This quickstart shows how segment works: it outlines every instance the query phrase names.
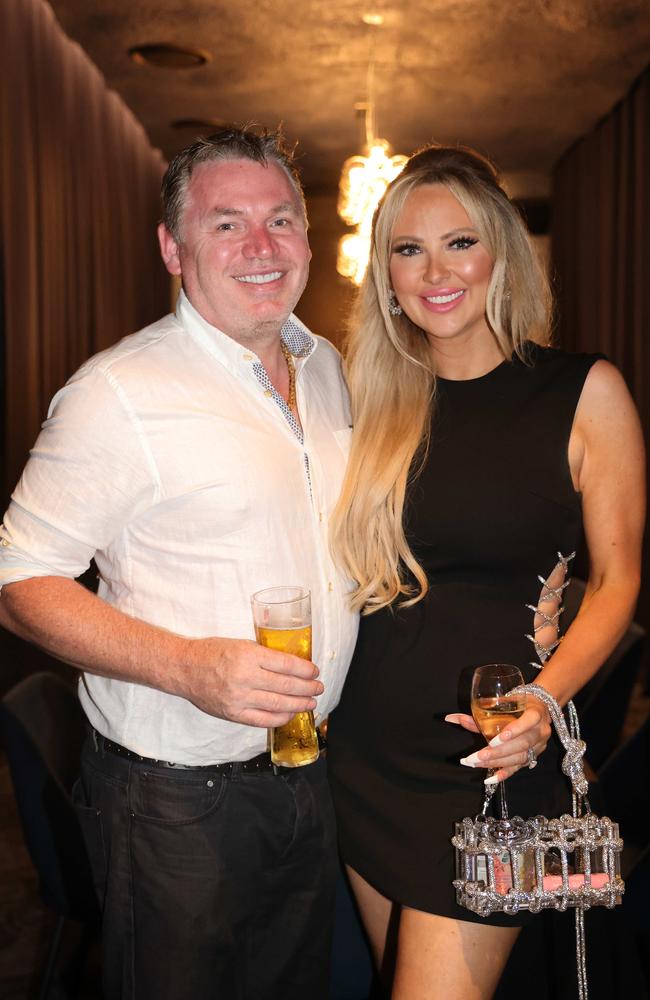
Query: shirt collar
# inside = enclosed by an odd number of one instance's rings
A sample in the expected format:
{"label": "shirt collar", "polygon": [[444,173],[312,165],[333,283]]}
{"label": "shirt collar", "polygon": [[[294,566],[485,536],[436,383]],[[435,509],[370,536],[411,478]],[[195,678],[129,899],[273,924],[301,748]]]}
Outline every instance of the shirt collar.
{"label": "shirt collar", "polygon": [[[240,367],[242,360],[250,361],[254,358],[258,360],[256,354],[206,321],[190,302],[182,288],[177,299],[175,314],[178,321],[191,335],[197,337],[213,354],[235,366]],[[281,337],[294,357],[306,359],[317,349],[317,340],[308,329],[295,315],[291,313],[281,330]]]}

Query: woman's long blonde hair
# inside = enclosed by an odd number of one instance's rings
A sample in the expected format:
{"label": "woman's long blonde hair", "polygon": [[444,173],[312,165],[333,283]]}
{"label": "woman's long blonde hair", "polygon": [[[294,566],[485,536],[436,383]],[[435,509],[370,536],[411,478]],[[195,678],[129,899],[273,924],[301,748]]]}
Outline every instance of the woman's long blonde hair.
{"label": "woman's long blonde hair", "polygon": [[389,267],[392,230],[412,190],[424,184],[441,184],[448,188],[467,212],[493,262],[486,303],[486,320],[506,359],[516,355],[526,362],[526,342],[548,343],[550,332],[550,293],[546,276],[532,247],[523,220],[498,183],[496,172],[490,163],[468,147],[429,146],[413,156],[388,189],[376,213],[373,225],[370,265],[362,285],[345,350],[347,376],[351,396],[354,431],[347,472],[331,526],[331,547],[340,566],[357,583],[351,597],[352,607],[367,614],[400,600],[401,607],[421,601],[428,589],[427,576],[411,550],[404,528],[404,507],[408,481],[416,477],[426,454],[435,392],[435,371],[427,335],[404,314],[394,317],[388,310],[390,287]]}

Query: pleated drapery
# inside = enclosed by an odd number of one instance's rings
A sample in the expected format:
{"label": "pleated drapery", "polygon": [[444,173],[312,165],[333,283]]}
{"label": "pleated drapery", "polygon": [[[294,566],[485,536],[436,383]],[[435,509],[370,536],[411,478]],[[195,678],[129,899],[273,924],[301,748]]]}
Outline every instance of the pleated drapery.
{"label": "pleated drapery", "polygon": [[[650,425],[650,68],[636,80],[629,93],[595,129],[569,149],[555,168],[553,188],[552,257],[558,300],[558,339],[563,347],[577,351],[602,351],[621,369],[635,398],[647,438]],[[650,628],[650,584],[645,580],[637,615],[646,628]],[[645,567],[650,566],[650,539],[646,538]]]}
{"label": "pleated drapery", "polygon": [[160,153],[152,148],[143,129],[78,45],[65,36],[50,7],[42,0],[3,0],[0,9],[0,60],[3,83],[0,95],[0,192],[2,247],[4,374],[4,500],[13,486],[44,417],[49,399],[84,359],[169,310],[169,283],[157,251],[155,227],[159,214],[159,186],[165,164]]}

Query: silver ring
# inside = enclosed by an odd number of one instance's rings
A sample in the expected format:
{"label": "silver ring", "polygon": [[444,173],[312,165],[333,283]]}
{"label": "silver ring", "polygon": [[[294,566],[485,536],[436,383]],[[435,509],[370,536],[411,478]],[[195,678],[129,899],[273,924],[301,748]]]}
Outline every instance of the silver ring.
{"label": "silver ring", "polygon": [[534,750],[532,747],[527,750],[527,765],[528,769],[534,769],[537,765],[538,761]]}

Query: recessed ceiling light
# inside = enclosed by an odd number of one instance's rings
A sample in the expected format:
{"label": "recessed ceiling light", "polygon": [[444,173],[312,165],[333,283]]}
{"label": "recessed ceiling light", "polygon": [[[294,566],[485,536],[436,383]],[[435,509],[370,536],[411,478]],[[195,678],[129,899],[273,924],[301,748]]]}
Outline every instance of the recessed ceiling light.
{"label": "recessed ceiling light", "polygon": [[368,12],[362,15],[362,20],[364,24],[375,26],[381,26],[384,22],[384,16],[377,13]]}
{"label": "recessed ceiling light", "polygon": [[178,130],[193,129],[199,131],[204,131],[223,127],[226,123],[223,119],[211,118],[186,118],[174,120],[170,123],[173,128]]}
{"label": "recessed ceiling light", "polygon": [[211,57],[210,53],[202,50],[188,48],[169,43],[156,43],[135,46],[129,49],[129,55],[138,65],[153,65],[159,67],[175,69],[192,68],[202,65],[209,61]]}

